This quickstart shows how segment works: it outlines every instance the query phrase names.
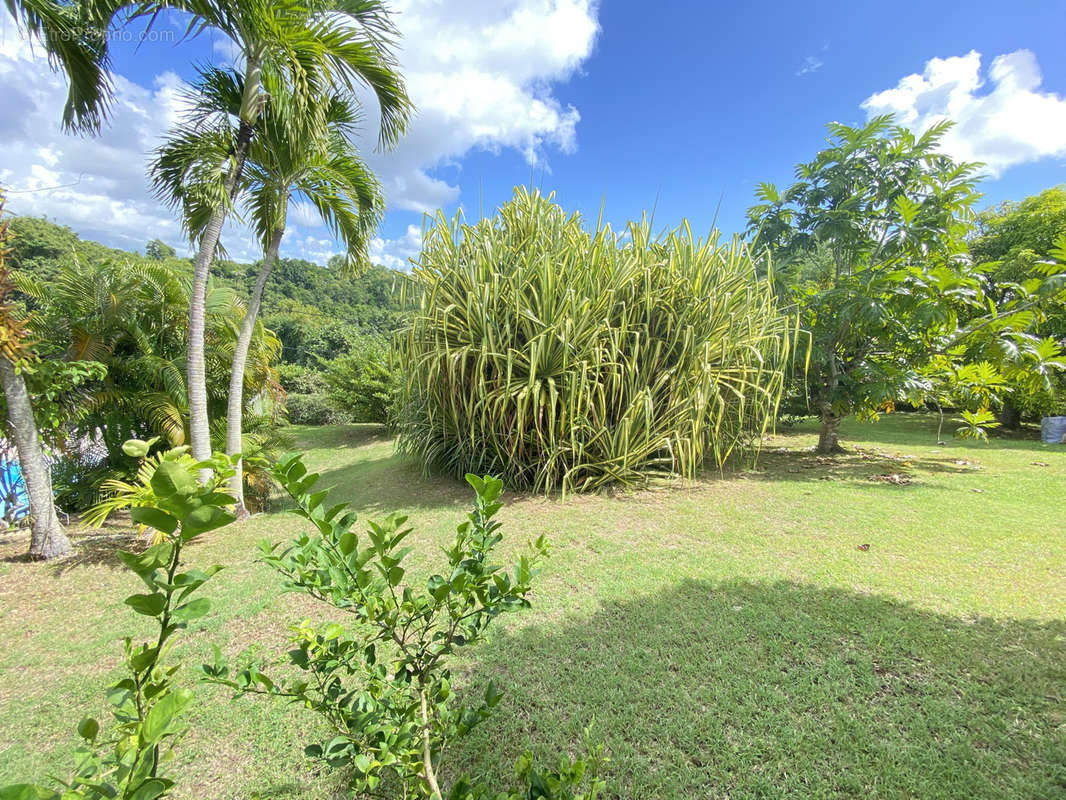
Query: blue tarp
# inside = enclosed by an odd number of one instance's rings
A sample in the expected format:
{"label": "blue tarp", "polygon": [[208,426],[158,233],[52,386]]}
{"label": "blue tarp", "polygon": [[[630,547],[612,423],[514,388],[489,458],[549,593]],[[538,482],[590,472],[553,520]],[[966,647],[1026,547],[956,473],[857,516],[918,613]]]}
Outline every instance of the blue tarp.
{"label": "blue tarp", "polygon": [[20,467],[17,462],[10,462],[0,461],[0,507],[0,517],[6,516],[8,512],[7,505],[8,498],[7,491],[13,489],[14,494],[15,518],[20,518],[28,512],[28,498]]}

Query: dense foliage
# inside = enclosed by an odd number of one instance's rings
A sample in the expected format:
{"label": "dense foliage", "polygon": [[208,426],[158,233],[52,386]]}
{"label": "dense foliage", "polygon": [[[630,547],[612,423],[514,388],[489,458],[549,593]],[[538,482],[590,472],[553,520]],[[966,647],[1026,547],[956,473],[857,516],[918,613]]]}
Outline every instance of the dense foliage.
{"label": "dense foliage", "polygon": [[[377,265],[353,273],[338,256],[326,267],[298,259],[279,258],[267,282],[263,310],[252,349],[245,385],[254,411],[244,428],[263,430],[255,411],[272,411],[276,399],[292,423],[318,425],[362,421],[385,421],[385,386],[393,382],[384,347],[387,336],[398,327],[401,316],[399,293],[400,273]],[[167,382],[152,381],[133,358],[130,345],[120,345],[104,359],[115,368],[105,384],[116,388],[115,399],[154,421],[114,428],[108,439],[108,451],[115,454],[124,438],[164,433],[173,444],[182,441],[184,435],[183,314],[177,304],[162,312],[163,299],[187,306],[189,261],[174,257],[172,249],[155,239],[146,245],[144,257],[79,238],[72,230],[43,219],[14,217],[11,263],[18,266],[24,286],[34,286],[39,296],[58,295],[51,303],[67,305],[55,329],[41,321],[44,342],[58,342],[59,333],[78,326],[95,337],[113,336],[127,318],[132,326],[147,321],[152,328],[153,353],[165,355],[171,375]],[[227,349],[214,343],[232,339],[242,305],[236,299],[248,295],[261,265],[223,261],[216,265],[208,327],[207,354],[209,402],[213,417],[224,410]],[[42,368],[40,378],[30,377],[35,395],[49,391],[72,418],[75,412],[92,412],[88,427],[101,417],[100,402],[74,391],[77,374],[66,381]],[[76,509],[96,501],[92,489],[85,493],[76,476],[85,469],[66,463],[60,465],[64,495]],[[330,391],[322,376],[330,363],[340,358],[333,382],[336,386],[348,379],[352,389],[368,380],[368,398],[354,397],[342,389]],[[227,303],[230,307],[223,332],[212,322]],[[269,384],[273,386],[267,406],[255,400]],[[275,391],[277,376],[264,369],[280,372],[284,397]],[[284,377],[298,373],[306,375],[305,381],[289,382]],[[114,289],[111,309],[99,301],[108,297]],[[150,367],[156,374],[163,365],[159,359]],[[43,305],[26,297],[32,309]],[[80,284],[87,282],[98,284],[95,290]]]}
{"label": "dense foliage", "polygon": [[[1049,189],[1016,203],[1006,202],[978,214],[975,233],[969,243],[970,253],[987,286],[987,292],[1002,300],[1045,278],[1049,261],[1055,260],[1056,242],[1066,235],[1066,186]],[[1066,374],[1060,371],[1050,376],[1048,382],[1016,382],[1005,387],[1002,418],[1010,428],[1018,425],[1022,414],[1066,413]],[[1066,303],[1060,302],[1036,309],[1028,331],[1042,339],[1051,338],[1066,350]]]}
{"label": "dense foliage", "polygon": [[653,238],[648,221],[630,224],[623,235],[604,225],[590,231],[578,215],[568,215],[549,198],[520,189],[495,215],[471,226],[439,216],[427,236],[409,288],[419,305],[400,337],[399,357],[407,377],[397,421],[401,447],[427,465],[460,475],[468,471],[497,472],[515,485],[537,489],[590,490],[611,482],[635,482],[656,469],[690,476],[708,460],[717,465],[747,448],[773,418],[782,386],[782,369],[790,350],[789,322],[779,313],[768,283],[759,281],[744,246],[695,237],[687,226]]}
{"label": "dense foliage", "polygon": [[326,363],[323,379],[328,397],[335,408],[349,410],[355,422],[370,422],[390,424],[402,383],[401,373],[391,354],[390,340],[380,336],[364,336],[356,341],[350,352]]}

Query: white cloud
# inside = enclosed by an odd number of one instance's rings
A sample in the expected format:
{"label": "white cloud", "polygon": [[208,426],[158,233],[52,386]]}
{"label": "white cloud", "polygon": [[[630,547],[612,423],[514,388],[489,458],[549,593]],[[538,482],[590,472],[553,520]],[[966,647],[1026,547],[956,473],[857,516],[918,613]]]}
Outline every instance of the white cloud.
{"label": "white cloud", "polygon": [[[459,187],[432,173],[437,167],[455,167],[468,151],[514,149],[533,163],[542,163],[546,149],[574,150],[579,112],[554,98],[550,83],[568,78],[590,54],[598,31],[595,0],[529,0],[446,2],[439,0],[403,0],[397,3],[396,21],[404,37],[399,57],[411,96],[418,110],[407,135],[392,153],[372,152],[376,130],[367,130],[360,146],[384,185],[390,209],[427,212],[458,201]],[[5,145],[0,181],[9,191],[9,210],[22,215],[45,215],[90,237],[133,250],[156,236],[182,249],[184,239],[177,218],[152,197],[145,174],[151,151],[180,119],[182,82],[174,73],[137,77],[149,86],[116,75],[116,100],[110,122],[98,138],[65,135],[58,124],[67,89],[63,77],[52,72],[42,52],[22,39],[9,15],[0,13],[0,79],[5,87],[4,113],[0,114],[0,138]],[[307,204],[294,204],[291,216],[294,227],[283,243],[282,255],[325,261],[337,249]],[[375,239],[376,252],[387,264],[404,267],[420,243],[420,229],[400,237]],[[260,254],[253,236],[236,224],[227,225],[222,241],[231,257],[250,261]],[[223,41],[213,41],[214,55],[228,61],[235,54]],[[370,100],[367,117],[373,120],[377,106]]]}
{"label": "white cloud", "polygon": [[1035,54],[1025,49],[996,57],[987,71],[990,89],[981,74],[981,54],[974,50],[964,56],[929,59],[922,74],[911,74],[901,79],[895,88],[875,93],[861,104],[870,116],[893,112],[901,123],[918,132],[942,120],[949,119],[957,123],[942,141],[942,149],[959,160],[984,162],[988,172],[996,176],[1011,166],[1044,158],[1066,155],[1066,99],[1050,92],[1041,91],[1042,76]]}
{"label": "white cloud", "polygon": [[392,269],[405,270],[410,268],[409,260],[417,257],[421,251],[422,239],[422,230],[418,225],[410,224],[404,236],[392,239],[376,237],[369,244],[369,257],[372,262],[383,265]]}
{"label": "white cloud", "polygon": [[400,58],[408,89],[417,111],[407,135],[392,153],[368,155],[381,178],[391,207],[425,213],[458,200],[459,187],[429,173],[436,167],[453,164],[473,148],[497,152],[508,147],[518,151],[531,163],[542,161],[547,146],[571,153],[576,146],[577,108],[563,104],[552,95],[550,83],[568,78],[591,53],[598,30],[594,0],[480,0],[449,4],[438,0],[400,0],[395,20],[403,36]]}
{"label": "white cloud", "polygon": [[816,72],[825,64],[822,60],[815,56],[808,55],[805,58],[803,63],[800,68],[795,74],[800,77]]}

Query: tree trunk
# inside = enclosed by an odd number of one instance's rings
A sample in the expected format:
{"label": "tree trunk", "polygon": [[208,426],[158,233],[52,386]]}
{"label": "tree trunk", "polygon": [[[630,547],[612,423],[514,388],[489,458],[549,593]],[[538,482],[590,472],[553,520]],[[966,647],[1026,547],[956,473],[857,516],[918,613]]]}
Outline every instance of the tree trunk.
{"label": "tree trunk", "polygon": [[20,466],[28,497],[31,528],[30,557],[47,560],[71,554],[71,544],[60,521],[55,508],[49,471],[39,439],[30,398],[22,375],[16,372],[15,364],[0,354],[0,379],[7,402],[8,418],[14,437]]}
{"label": "tree trunk", "polygon": [[[255,282],[236,342],[230,376],[228,400],[226,434],[226,453],[231,456],[240,453],[243,447],[242,426],[244,376],[248,353],[257,316],[260,309],[266,284],[277,257],[285,227],[283,222],[274,232],[270,241],[259,273]],[[238,460],[230,485],[231,492],[236,499],[236,512],[239,519],[247,518],[249,514],[244,502],[242,461]]]}
{"label": "tree trunk", "polygon": [[821,428],[816,453],[830,455],[845,452],[839,444],[839,429],[842,418],[835,413],[830,403],[822,403],[821,408]]}
{"label": "tree trunk", "polygon": [[[190,300],[187,357],[187,384],[191,451],[194,458],[201,461],[209,459],[212,453],[205,369],[205,345],[204,341],[206,296],[210,267],[229,208],[223,206],[214,210],[203,232],[195,262]],[[232,202],[237,193],[252,134],[252,124],[241,120],[234,156],[234,163],[227,178],[227,191]]]}

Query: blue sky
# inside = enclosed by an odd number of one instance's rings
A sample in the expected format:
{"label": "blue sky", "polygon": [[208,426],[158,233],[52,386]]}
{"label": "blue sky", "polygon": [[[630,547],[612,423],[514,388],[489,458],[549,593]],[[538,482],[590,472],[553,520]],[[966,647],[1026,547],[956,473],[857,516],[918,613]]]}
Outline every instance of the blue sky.
{"label": "blue sky", "polygon": [[[892,109],[916,129],[945,114],[963,120],[944,147],[959,157],[987,159],[992,177],[982,183],[987,203],[1019,198],[1066,180],[1066,4],[1058,2],[874,3],[633,3],[620,0],[521,0],[450,3],[427,0],[398,0],[398,24],[407,39],[400,57],[420,112],[409,137],[393,154],[369,154],[382,179],[391,206],[371,254],[395,267],[417,252],[422,213],[441,207],[450,215],[460,206],[471,217],[506,200],[517,182],[555,192],[562,205],[595,218],[603,202],[606,218],[617,225],[656,206],[656,225],[675,225],[685,216],[702,232],[715,220],[726,233],[741,229],[756,182],[789,182],[795,162],[811,158],[824,142],[826,122],[860,123],[873,113]],[[24,124],[0,121],[0,134],[15,144],[0,171],[16,213],[44,213],[92,237],[135,248],[154,235],[180,245],[180,231],[169,213],[155,205],[145,189],[143,161],[163,130],[180,119],[179,84],[192,75],[192,62],[230,58],[225,41],[207,34],[192,42],[116,46],[121,98],[115,122],[96,142],[59,135],[55,82],[44,61],[26,54],[6,19],[0,40],[0,73],[27,110]],[[335,248],[305,209],[296,209],[283,252],[322,261]],[[238,226],[230,226],[226,244],[236,256],[254,257],[254,245]]]}

